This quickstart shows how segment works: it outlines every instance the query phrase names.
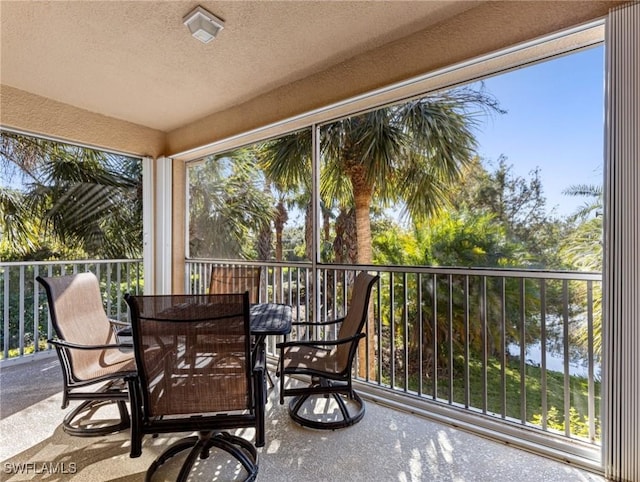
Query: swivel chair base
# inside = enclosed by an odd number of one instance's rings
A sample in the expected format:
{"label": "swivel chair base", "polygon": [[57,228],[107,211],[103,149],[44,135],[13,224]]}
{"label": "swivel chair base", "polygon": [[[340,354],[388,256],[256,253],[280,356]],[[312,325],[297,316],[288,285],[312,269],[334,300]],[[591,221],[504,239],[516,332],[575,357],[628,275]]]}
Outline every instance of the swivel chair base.
{"label": "swivel chair base", "polygon": [[[365,411],[365,406],[364,402],[356,392],[352,391],[351,396],[345,393],[313,394],[306,394],[300,395],[292,399],[289,404],[289,415],[294,421],[303,426],[310,428],[326,430],[333,430],[347,427],[355,424],[363,418]],[[336,420],[328,420],[328,418],[334,418],[326,415],[322,416],[314,413],[313,408],[317,402],[319,397],[326,398],[332,398],[335,402],[339,410],[339,415],[343,418]]]}
{"label": "swivel chair base", "polygon": [[[86,437],[101,436],[111,434],[128,429],[131,424],[129,413],[125,401],[127,394],[118,383],[109,383],[102,389],[96,392],[95,398],[85,400],[63,418],[62,428],[65,432],[73,436]],[[76,419],[84,415],[90,415],[92,411],[96,411],[102,406],[109,405],[116,402],[119,413],[119,420],[115,423],[105,425],[96,420],[92,425],[98,425],[94,427],[88,427],[80,425]],[[70,394],[68,399],[73,400],[76,394]],[[122,399],[117,399],[118,395]],[[112,397],[115,393],[116,397]]]}
{"label": "swivel chair base", "polygon": [[187,481],[193,466],[198,459],[205,459],[209,457],[210,448],[216,447],[228,453],[241,463],[248,475],[243,481],[250,482],[255,480],[258,472],[257,453],[255,446],[248,441],[240,437],[232,435],[226,432],[201,432],[196,436],[192,436],[181,439],[174,443],[153,462],[147,471],[144,482],[150,482],[154,473],[168,460],[184,450],[190,450],[175,481],[180,482]]}

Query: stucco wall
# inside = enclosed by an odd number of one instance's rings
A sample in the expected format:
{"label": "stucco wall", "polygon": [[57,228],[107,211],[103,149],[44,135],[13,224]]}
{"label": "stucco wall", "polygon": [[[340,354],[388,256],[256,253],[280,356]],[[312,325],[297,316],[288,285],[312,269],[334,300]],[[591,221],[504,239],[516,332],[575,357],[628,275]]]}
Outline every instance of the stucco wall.
{"label": "stucco wall", "polygon": [[615,5],[623,2],[591,1],[558,2],[554,1],[505,1],[485,3],[433,28],[422,31],[340,64],[319,74],[311,76],[234,107],[168,133],[166,151],[170,155],[182,152],[324,106],[447,66],[486,54],[602,17]]}
{"label": "stucco wall", "polygon": [[2,84],[0,88],[0,125],[6,128],[81,144],[141,156],[149,156],[155,158],[162,154],[165,148],[166,133],[87,111]]}
{"label": "stucco wall", "polygon": [[447,21],[341,63],[331,68],[260,96],[167,133],[83,110],[3,85],[0,90],[0,125],[18,130],[112,150],[154,157],[162,155],[170,156],[344,100],[428,72],[602,17],[614,6],[625,2],[617,1],[506,1],[482,3]]}

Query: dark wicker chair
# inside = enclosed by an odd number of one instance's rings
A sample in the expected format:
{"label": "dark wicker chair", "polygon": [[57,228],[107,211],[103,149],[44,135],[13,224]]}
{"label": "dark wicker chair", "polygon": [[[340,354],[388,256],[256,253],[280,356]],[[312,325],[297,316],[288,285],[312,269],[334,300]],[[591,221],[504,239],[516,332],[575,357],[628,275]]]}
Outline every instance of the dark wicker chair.
{"label": "dark wicker chair", "polygon": [[[258,471],[256,446],[263,446],[265,442],[264,425],[264,412],[266,393],[264,381],[265,355],[263,349],[252,355],[249,310],[249,297],[247,292],[233,294],[193,295],[125,296],[131,312],[134,351],[138,369],[137,375],[129,378],[132,413],[131,446],[130,457],[141,456],[143,436],[149,434],[195,432],[199,434],[181,439],[166,449],[147,470],[147,480],[170,458],[185,450],[190,450],[177,478],[180,482],[192,476],[192,469],[197,460],[209,457],[211,448],[218,447],[217,457],[227,452],[239,462],[248,474],[245,480],[254,480]],[[230,434],[228,430],[244,427],[255,427],[255,446],[249,440]]]}
{"label": "dark wicker chair", "polygon": [[[113,325],[120,323],[108,319],[104,309],[98,280],[94,274],[88,272],[74,275],[55,277],[37,277],[38,282],[45,288],[51,320],[57,338],[47,341],[55,347],[62,369],[64,386],[62,408],[66,408],[71,400],[84,400],[81,404],[69,413],[63,420],[63,428],[67,433],[78,436],[98,436],[126,429],[131,425],[127,408],[128,394],[125,377],[135,370],[132,347],[117,342]],[[116,423],[93,418],[99,405],[116,401],[121,419]]]}
{"label": "dark wicker chair", "polygon": [[253,304],[259,303],[259,294],[261,278],[261,267],[237,266],[214,266],[212,269],[209,290],[209,294],[240,293],[248,291],[250,295],[250,303]]}
{"label": "dark wicker chair", "polygon": [[[349,306],[345,317],[331,321],[316,323],[292,323],[293,327],[308,327],[312,333],[316,327],[330,331],[333,325],[339,327],[337,338],[331,341],[326,339],[314,341],[292,341],[280,343],[276,345],[280,352],[278,373],[280,377],[280,404],[284,404],[284,397],[295,396],[289,403],[289,413],[293,420],[304,426],[319,429],[336,429],[353,425],[362,419],[365,409],[364,403],[358,394],[352,389],[352,369],[359,341],[366,336],[363,329],[368,317],[368,309],[371,291],[379,276],[361,272],[355,280]],[[324,398],[333,397],[339,410],[336,417],[314,413],[313,407],[319,395]],[[285,376],[295,376],[304,375],[310,377],[310,382],[306,387],[285,388]]]}

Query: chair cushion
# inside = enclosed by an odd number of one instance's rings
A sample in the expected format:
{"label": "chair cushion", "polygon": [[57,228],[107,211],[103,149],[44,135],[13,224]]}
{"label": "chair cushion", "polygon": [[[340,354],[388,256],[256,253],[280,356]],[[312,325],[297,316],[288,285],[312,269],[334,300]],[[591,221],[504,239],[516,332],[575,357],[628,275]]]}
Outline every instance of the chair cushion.
{"label": "chair cushion", "polygon": [[314,370],[332,373],[338,373],[345,368],[337,366],[337,359],[335,355],[335,349],[331,350],[309,346],[293,346],[285,348],[282,355],[283,357],[285,371],[296,371],[303,372],[306,370]]}
{"label": "chair cushion", "polygon": [[86,358],[77,358],[73,360],[73,377],[78,381],[84,381],[111,375],[121,372],[135,371],[135,364],[133,350],[107,349],[102,351],[101,355],[92,359]]}

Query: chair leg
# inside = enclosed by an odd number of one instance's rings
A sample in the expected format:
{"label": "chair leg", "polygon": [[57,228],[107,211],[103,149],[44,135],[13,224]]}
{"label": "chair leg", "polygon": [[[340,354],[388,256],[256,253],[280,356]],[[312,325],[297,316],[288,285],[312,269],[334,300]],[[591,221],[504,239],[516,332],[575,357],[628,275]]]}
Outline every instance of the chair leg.
{"label": "chair leg", "polygon": [[284,364],[282,360],[282,354],[281,354],[279,362],[279,367],[278,374],[280,381],[279,401],[280,405],[284,405],[285,387],[285,381]]}
{"label": "chair leg", "polygon": [[[292,399],[289,404],[289,414],[292,420],[305,427],[326,430],[333,430],[347,427],[359,422],[363,418],[365,411],[365,404],[357,392],[345,390],[345,392],[340,392],[312,393],[300,395]],[[325,398],[331,395],[335,401],[342,416],[342,420],[330,421],[306,417],[300,413],[306,402],[317,397],[323,397]],[[349,413],[349,408],[345,402],[345,397],[354,402],[355,408],[354,413]],[[332,386],[330,381],[326,380],[320,383],[316,382],[317,385],[326,386]]]}
{"label": "chair leg", "polygon": [[205,459],[209,457],[209,451],[207,445],[207,441],[202,435],[196,438],[196,442],[191,449],[186,459],[181,468],[180,472],[176,478],[176,482],[185,482],[187,481],[192,468],[198,458]]}
{"label": "chair leg", "polygon": [[228,453],[241,463],[248,475],[244,480],[248,482],[254,481],[258,473],[257,450],[249,441],[225,432],[202,432],[197,436],[191,436],[177,441],[161,454],[151,465],[147,471],[145,481],[150,482],[153,475],[166,461],[183,451],[190,449],[176,479],[177,482],[186,482],[189,478],[192,469],[197,460],[208,458],[210,448],[214,446]]}
{"label": "chair leg", "polygon": [[241,463],[249,475],[244,481],[253,481],[257,475],[258,471],[257,456],[257,450],[251,443],[244,439],[230,434],[226,432],[222,432],[216,434],[209,439],[208,444],[215,446],[229,453]]}
{"label": "chair leg", "polygon": [[[174,443],[166,450],[151,464],[146,473],[145,482],[150,482],[153,474],[157,471],[157,469],[161,466],[168,460],[182,451],[193,448],[199,443],[199,436],[193,436],[181,439]],[[191,465],[196,461],[194,459]]]}
{"label": "chair leg", "polygon": [[74,421],[81,413],[90,411],[100,405],[110,404],[114,401],[102,400],[86,400],[64,417],[62,425],[65,432],[74,436],[84,437],[101,436],[118,432],[130,428],[131,422],[125,402],[122,400],[116,400],[120,418],[118,422],[113,424],[91,428],[74,425]]}
{"label": "chair leg", "polygon": [[355,415],[351,416],[345,403],[342,397],[337,393],[332,394],[334,399],[339,407],[342,414],[344,420],[349,422],[348,425],[352,425],[356,423],[361,419],[364,414],[364,405],[362,401],[359,396],[354,391],[352,399],[360,403],[361,409]]}
{"label": "chair leg", "polygon": [[[64,398],[65,402],[63,406],[70,400],[83,400],[81,404],[64,417],[62,425],[64,431],[74,436],[87,437],[107,435],[128,429],[131,425],[131,421],[127,407],[126,402],[129,398],[127,391],[127,385],[123,379],[117,379],[108,382],[95,392],[84,392],[74,391],[65,386]],[[116,402],[119,413],[119,421],[116,423],[89,428],[74,424],[74,420],[83,412],[89,413],[93,410],[98,408],[102,405],[112,404]]]}

